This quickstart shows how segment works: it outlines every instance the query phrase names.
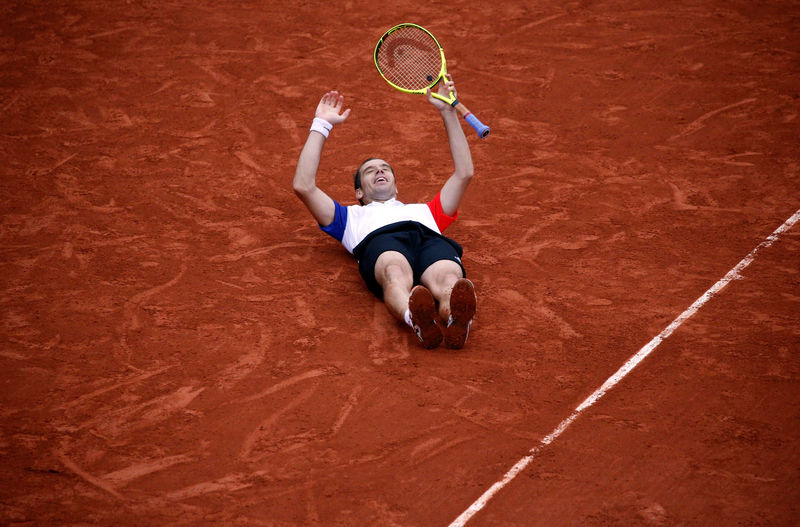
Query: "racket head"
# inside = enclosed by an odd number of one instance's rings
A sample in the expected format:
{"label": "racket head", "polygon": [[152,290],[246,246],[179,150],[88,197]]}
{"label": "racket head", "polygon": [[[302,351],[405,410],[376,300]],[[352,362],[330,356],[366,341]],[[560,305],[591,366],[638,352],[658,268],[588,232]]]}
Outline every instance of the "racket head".
{"label": "racket head", "polygon": [[423,94],[438,83],[446,73],[446,65],[443,49],[432,33],[421,26],[411,23],[402,23],[388,30],[379,40],[374,51],[374,63],[382,77],[393,87],[403,92]]}

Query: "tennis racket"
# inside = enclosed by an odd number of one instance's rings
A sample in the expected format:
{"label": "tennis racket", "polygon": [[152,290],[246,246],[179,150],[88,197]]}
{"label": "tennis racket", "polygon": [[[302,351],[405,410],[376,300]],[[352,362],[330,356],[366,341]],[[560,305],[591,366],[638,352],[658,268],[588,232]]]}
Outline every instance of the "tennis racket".
{"label": "tennis racket", "polygon": [[[393,87],[403,92],[423,94],[438,83],[447,74],[445,57],[443,49],[431,32],[416,24],[404,23],[389,29],[379,40],[374,51],[374,62],[381,76]],[[448,98],[432,91],[431,95],[453,106],[476,131],[481,138],[487,137],[491,129],[485,125],[460,102],[452,92]]]}

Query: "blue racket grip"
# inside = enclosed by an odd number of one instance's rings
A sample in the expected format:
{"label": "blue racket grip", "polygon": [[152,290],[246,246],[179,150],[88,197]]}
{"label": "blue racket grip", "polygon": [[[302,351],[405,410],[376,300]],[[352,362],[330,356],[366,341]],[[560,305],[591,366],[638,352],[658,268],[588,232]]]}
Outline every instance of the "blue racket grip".
{"label": "blue racket grip", "polygon": [[485,138],[490,132],[490,127],[484,125],[474,114],[470,113],[466,115],[465,114],[464,119],[477,131],[479,138]]}
{"label": "blue racket grip", "polygon": [[473,113],[456,98],[451,104],[477,132],[480,138],[484,138],[490,133],[490,128],[482,123]]}

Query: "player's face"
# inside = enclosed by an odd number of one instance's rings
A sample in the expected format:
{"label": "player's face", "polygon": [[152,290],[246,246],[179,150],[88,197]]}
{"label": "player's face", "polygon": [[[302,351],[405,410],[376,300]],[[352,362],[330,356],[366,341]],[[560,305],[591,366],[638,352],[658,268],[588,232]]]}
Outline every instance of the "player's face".
{"label": "player's face", "polygon": [[396,181],[391,167],[385,160],[379,159],[373,159],[366,162],[362,165],[360,170],[361,176],[361,188],[356,191],[356,197],[363,200],[366,204],[372,201],[385,201],[394,198],[397,194]]}

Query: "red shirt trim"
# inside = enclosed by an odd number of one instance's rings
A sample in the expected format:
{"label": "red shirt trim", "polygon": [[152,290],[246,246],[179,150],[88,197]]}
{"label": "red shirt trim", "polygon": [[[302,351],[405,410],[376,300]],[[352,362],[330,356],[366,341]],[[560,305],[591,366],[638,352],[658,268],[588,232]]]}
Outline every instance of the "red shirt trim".
{"label": "red shirt trim", "polygon": [[448,226],[452,224],[458,216],[458,211],[452,216],[445,214],[442,208],[440,197],[440,193],[435,196],[434,199],[427,203],[427,204],[440,231],[443,232]]}

